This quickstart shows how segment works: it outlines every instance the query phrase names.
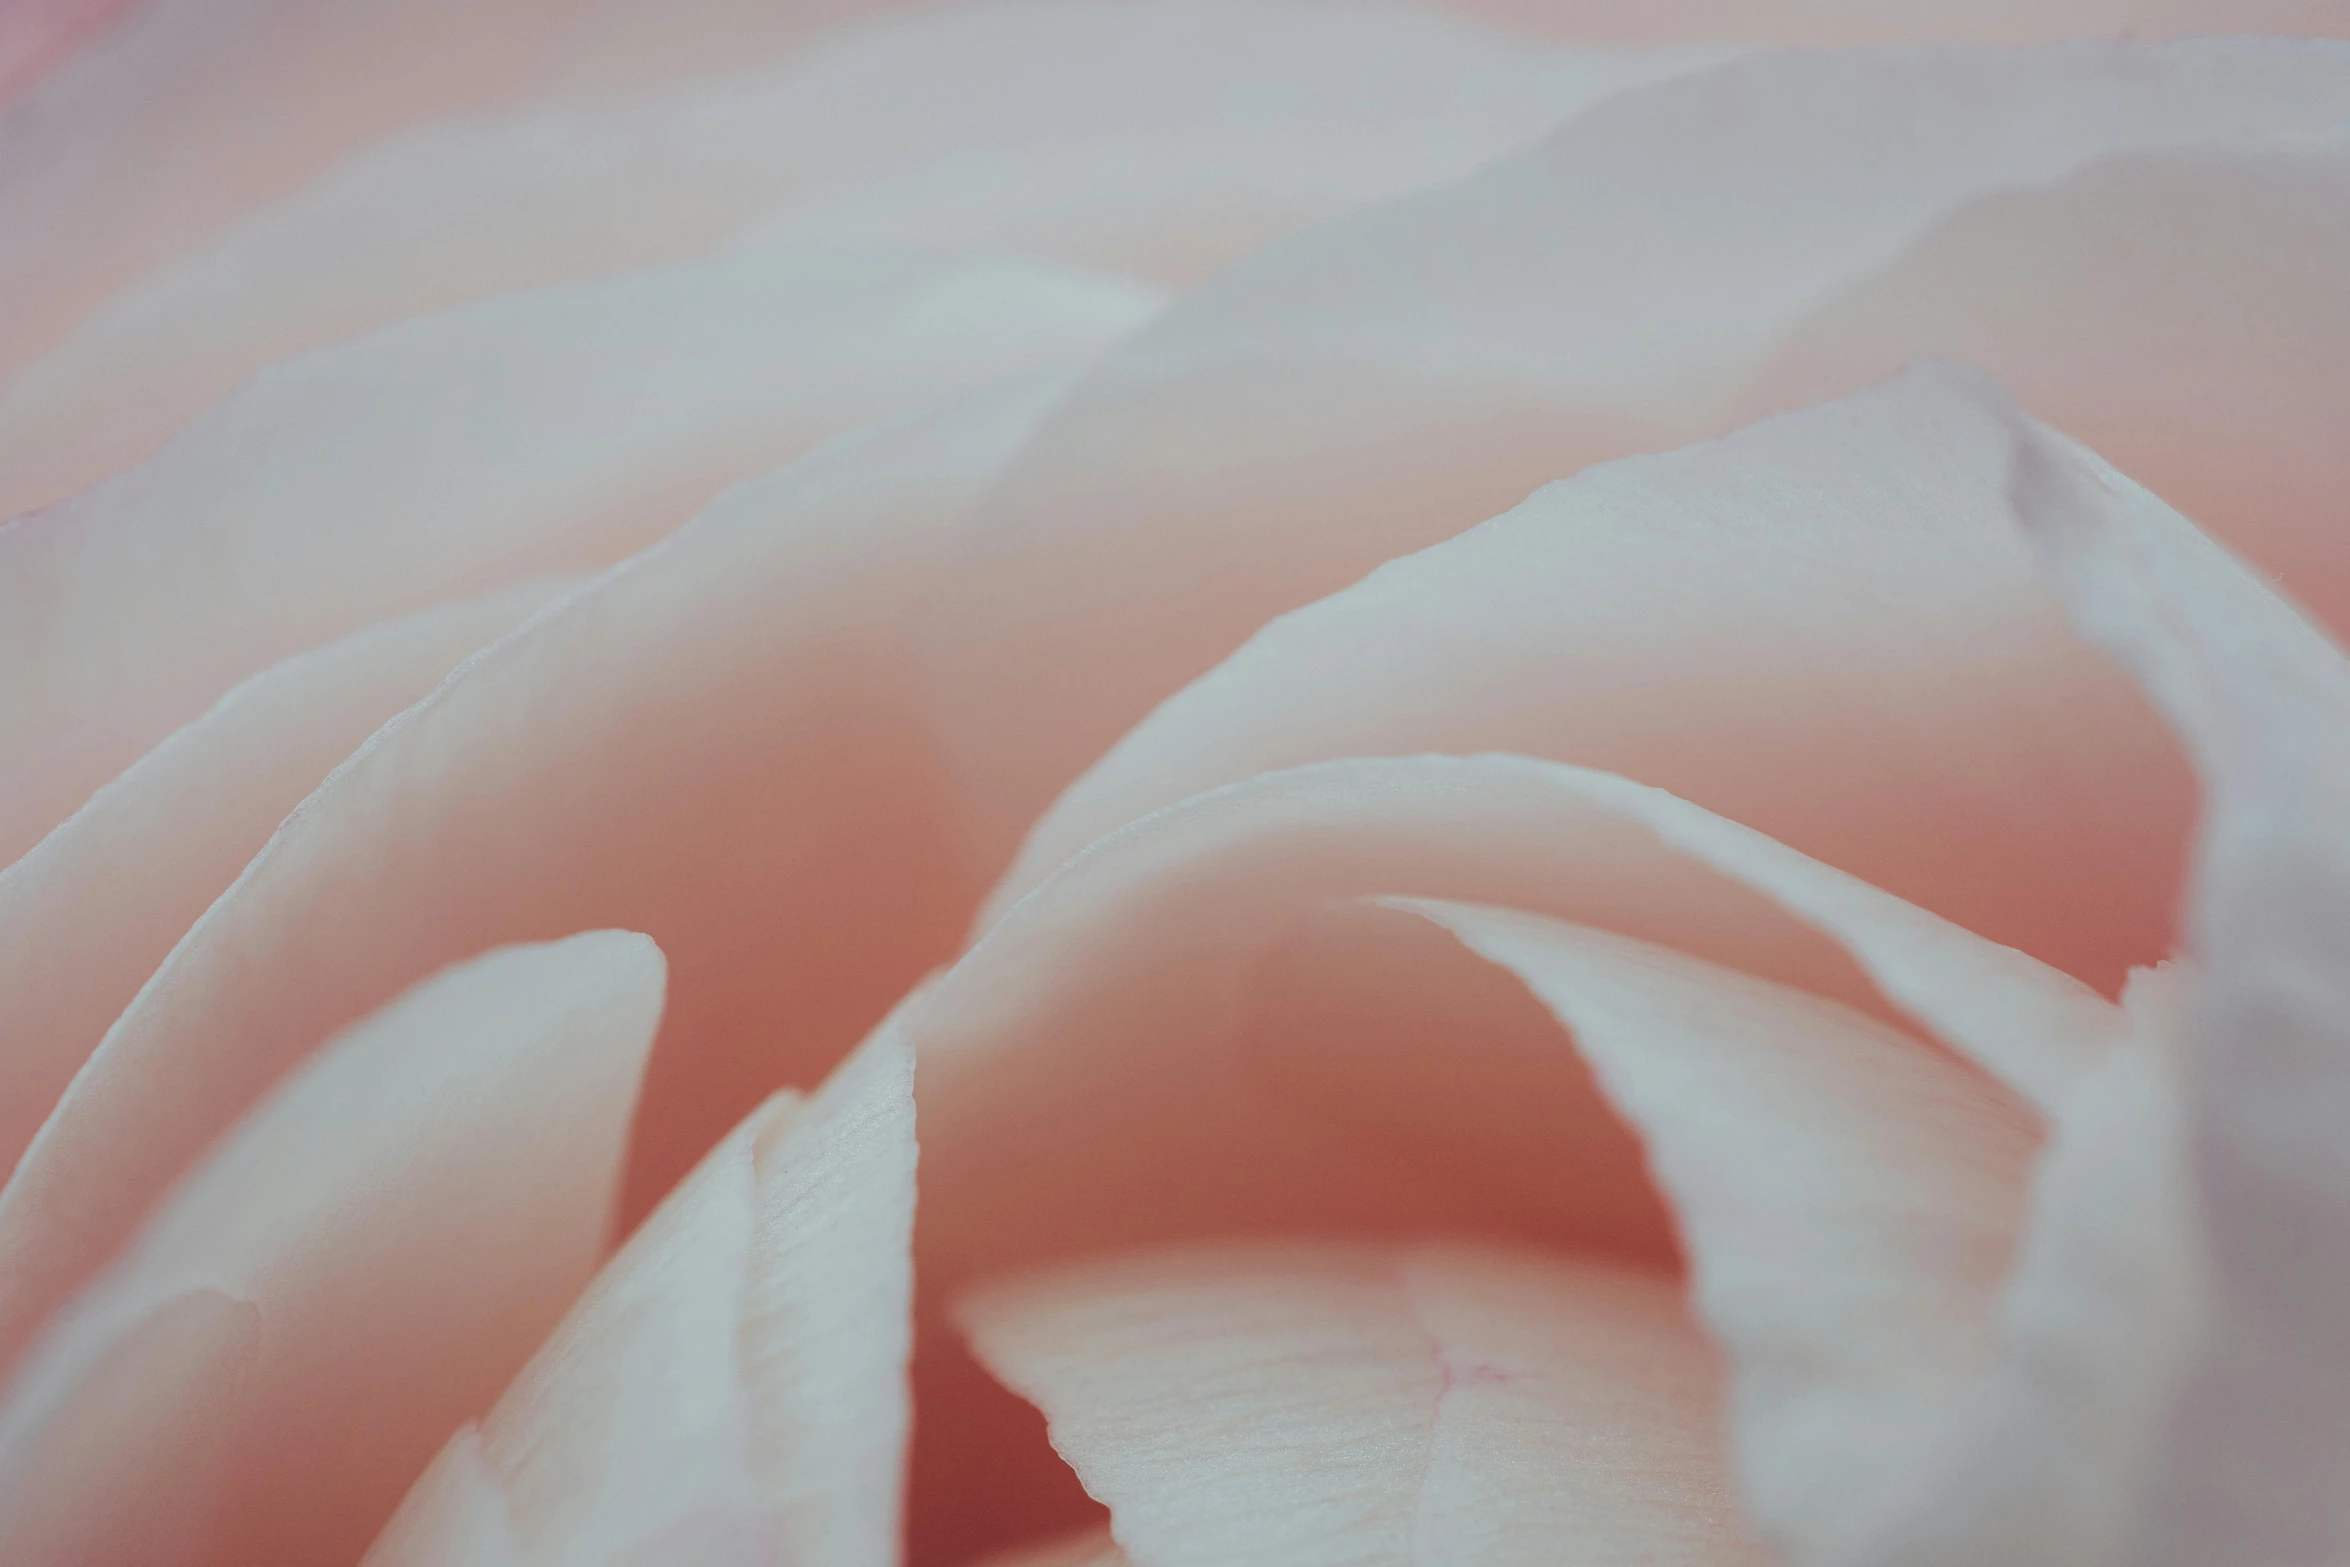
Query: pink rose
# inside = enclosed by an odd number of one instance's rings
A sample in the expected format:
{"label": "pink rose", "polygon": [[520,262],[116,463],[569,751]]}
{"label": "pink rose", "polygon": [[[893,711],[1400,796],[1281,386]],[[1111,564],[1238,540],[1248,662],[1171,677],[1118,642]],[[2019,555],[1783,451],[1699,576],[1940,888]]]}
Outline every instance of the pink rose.
{"label": "pink rose", "polygon": [[1221,1566],[1770,1562],[1800,1567],[2295,1567],[2350,1558],[2350,863],[2350,447],[2350,42],[2189,36],[2218,26],[2350,35],[2330,0],[2059,0],[2018,8],[1829,0],[1338,5],[1030,0],[922,11],[742,0],[157,0],[8,12],[1,49],[0,643],[0,1362],[0,1563]]}

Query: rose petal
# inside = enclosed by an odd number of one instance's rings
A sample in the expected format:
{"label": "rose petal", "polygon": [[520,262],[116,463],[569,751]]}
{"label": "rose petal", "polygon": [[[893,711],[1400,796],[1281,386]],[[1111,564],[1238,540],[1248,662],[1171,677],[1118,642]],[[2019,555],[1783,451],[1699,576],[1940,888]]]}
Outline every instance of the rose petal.
{"label": "rose petal", "polygon": [[[2062,978],[1791,855],[1738,844],[1735,828],[1618,781],[1520,758],[1346,760],[1259,778],[1180,803],[1099,842],[999,918],[908,1021],[920,1044],[928,1182],[920,1227],[925,1291],[1094,1248],[1246,1232],[1486,1233],[1666,1261],[1671,1241],[1634,1145],[1546,1014],[1515,985],[1418,921],[1352,902],[1395,893],[1483,901],[1599,925],[1887,1013],[1892,1010],[1831,934],[1933,1002],[1932,971],[1984,994],[1955,1014],[1987,1029],[2004,1017],[2066,1067],[2023,1074],[2053,1092],[2119,1032],[2107,1007]],[[989,1401],[971,1371],[931,1338],[923,1365],[916,1515],[985,1516],[985,1533],[938,1542],[967,1551],[1071,1520],[1071,1503],[1026,1468],[1016,1408]]]}
{"label": "rose petal", "polygon": [[370,1567],[519,1561],[738,1564],[796,1561],[875,1567],[896,1562],[907,1408],[905,1387],[915,1155],[911,1052],[887,1025],[807,1102],[780,1094],[723,1141],[634,1237],[485,1420],[454,1437],[366,1558]]}
{"label": "rose petal", "polygon": [[[591,1274],[606,1245],[629,1120],[662,1001],[661,954],[645,938],[609,932],[497,953],[444,974],[334,1041],[258,1106],[170,1197],[94,1290],[59,1320],[22,1368],[0,1413],[0,1534],[11,1564],[107,1561],[128,1540],[147,1542],[141,1562],[201,1564],[350,1558],[455,1422],[487,1402]],[[212,1494],[139,1489],[153,1462],[139,1431],[151,1426],[177,1444],[169,1464],[209,1470]],[[221,1353],[243,1363],[241,1375],[207,1373],[202,1361]],[[147,1396],[127,1400],[117,1386],[134,1368]]]}
{"label": "rose petal", "polygon": [[2350,1508],[2331,1458],[2350,1445],[2350,1362],[2340,1342],[2350,1300],[2350,1178],[2338,1129],[2350,1094],[2350,835],[2350,661],[2255,575],[2167,507],[2082,449],[2041,432],[2014,474],[2013,501],[2085,631],[2128,663],[2195,753],[2207,798],[2188,911],[2188,939],[2199,968],[2189,1032],[2189,1137],[2212,1263],[2212,1323],[2159,1456],[2130,1559],[2154,1562],[2324,1560],[2350,1549]]}
{"label": "rose petal", "polygon": [[646,930],[663,945],[678,981],[647,1082],[625,1211],[633,1220],[777,1082],[816,1082],[928,968],[951,956],[980,889],[958,858],[951,801],[929,752],[905,648],[943,546],[1060,388],[1028,382],[853,437],[727,497],[676,538],[609,574],[474,661],[331,777],[184,939],[75,1079],[0,1202],[0,1357],[119,1242],[142,1209],[219,1130],[325,1035],[451,959],[493,945],[602,924]]}
{"label": "rose petal", "polygon": [[603,565],[665,534],[717,490],[882,414],[1087,355],[1135,325],[1157,302],[1141,285],[1032,262],[815,248],[746,249],[712,260],[471,305],[275,367],[139,468],[0,531],[0,748],[8,760],[0,858],[11,858],[139,754],[254,669],[385,616],[500,587],[535,573]]}
{"label": "rose petal", "polygon": [[1910,0],[1895,6],[1871,0],[1458,0],[1464,10],[1538,33],[1559,32],[1578,37],[1634,40],[1721,37],[1808,46],[1927,42],[2018,43],[2076,38],[2153,37],[2200,33],[2340,35],[2350,31],[2350,21],[2331,0],[2004,0]]}
{"label": "rose petal", "polygon": [[2338,634],[2350,633],[2350,550],[2344,550],[2340,498],[2350,491],[2350,462],[2333,411],[2350,404],[2350,301],[2338,281],[2350,268],[2350,137],[2338,133],[2254,145],[2133,154],[2094,164],[2049,188],[2008,191],[1960,209],[1887,269],[1818,311],[1778,353],[1750,396],[1758,408],[1794,407],[1841,389],[1881,364],[1933,352],[1957,352],[1996,377],[2035,415],[2080,439],[2259,566]]}
{"label": "rose petal", "polygon": [[1458,1561],[1729,1563],[1762,1560],[1743,1539],[1721,1470],[1715,1425],[1718,1373],[1708,1345],[1686,1322],[1668,1280],[1528,1255],[1473,1249],[1350,1250],[1295,1246],[1190,1251],[1072,1267],[991,1287],[969,1298],[959,1312],[988,1367],[1046,1410],[1057,1445],[1111,1510],[1118,1540],[1141,1559],[1171,1567]]}
{"label": "rose petal", "polygon": [[1926,366],[1882,388],[1664,457],[1614,463],[1545,489],[1519,508],[1267,627],[1237,655],[1155,711],[1067,792],[1036,829],[997,901],[1016,896],[1086,842],[1169,801],[1258,771],[1344,755],[1499,749],[1556,757],[1656,784],[1978,932],[2100,985],[2161,952],[2192,787],[2169,736],[2123,676],[2074,637],[2008,517],[2004,489],[2016,449],[1999,392],[1954,366]]}
{"label": "rose petal", "polygon": [[1949,1405],[1970,1393],[1997,1353],[1992,1310],[2021,1218],[2022,1189],[2039,1142],[2025,1111],[1988,1081],[1914,1039],[1825,1001],[1642,943],[1505,910],[1407,904],[1525,982],[1568,1027],[1615,1105],[1637,1126],[1693,1258],[1695,1300],[1732,1359],[1735,1426],[1746,1494],[1756,1516],[1799,1563],[1846,1560],[1857,1512],[1850,1502],[1904,1485],[1940,1458]]}
{"label": "rose petal", "polygon": [[1086,1531],[1050,1544],[991,1555],[974,1567],[1131,1567],[1130,1560],[1118,1547],[1106,1528]]}
{"label": "rose petal", "polygon": [[[1448,188],[1340,221],[1268,251],[1193,294],[1107,359],[1008,482],[972,545],[965,587],[936,628],[943,728],[980,811],[993,864],[1050,798],[1146,710],[1214,663],[1272,616],[1333,591],[1396,554],[1444,539],[1594,460],[1711,436],[1739,422],[1742,386],[1819,301],[1887,263],[1966,200],[2059,177],[2105,155],[2247,133],[2322,129],[2350,111],[2350,49],[2316,44],[2230,41],[2013,52],[1758,57],[1607,100],[1534,149]],[[1897,368],[1889,360],[1856,370],[1844,389]],[[2118,984],[2123,962],[2105,955],[2099,976]]]}
{"label": "rose petal", "polygon": [[738,70],[865,6],[858,0],[814,0],[783,7],[730,0],[677,0],[652,14],[629,0],[151,0],[66,60],[11,106],[0,141],[0,370],[54,344],[89,309],[123,284],[201,242],[374,138],[418,120],[529,99],[610,98],[710,71]]}
{"label": "rose petal", "polygon": [[55,500],[137,460],[248,376],[289,355],[492,293],[584,279],[690,256],[781,207],[799,237],[946,248],[1005,247],[1186,278],[1319,215],[1458,175],[1612,90],[1673,72],[1703,55],[1535,49],[1435,14],[1385,7],[1026,3],[897,15],[824,42],[777,69],[636,101],[430,125],[379,145],[105,305],[64,346],[14,377],[0,403],[0,517]]}
{"label": "rose petal", "polygon": [[551,600],[566,584],[541,581],[476,601],[424,610],[294,657],[251,678],[120,776],[0,877],[0,993],[8,996],[9,1044],[0,1054],[0,1165],[11,1168],[81,1063],[173,945],[262,845],[284,816],[379,725],[425,695],[459,662]]}

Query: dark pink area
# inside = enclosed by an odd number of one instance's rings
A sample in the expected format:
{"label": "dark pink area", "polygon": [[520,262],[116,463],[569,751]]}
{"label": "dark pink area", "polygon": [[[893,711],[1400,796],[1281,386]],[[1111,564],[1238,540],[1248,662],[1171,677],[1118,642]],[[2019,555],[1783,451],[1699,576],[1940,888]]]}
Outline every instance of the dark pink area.
{"label": "dark pink area", "polygon": [[0,0],[0,105],[6,105],[66,56],[76,44],[129,8],[132,0]]}

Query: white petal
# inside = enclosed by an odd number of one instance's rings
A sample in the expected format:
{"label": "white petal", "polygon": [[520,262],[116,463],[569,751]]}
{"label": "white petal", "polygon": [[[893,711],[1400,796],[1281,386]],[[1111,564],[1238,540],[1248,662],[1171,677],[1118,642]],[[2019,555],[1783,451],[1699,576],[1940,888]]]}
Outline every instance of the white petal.
{"label": "white petal", "polygon": [[1713,1355],[1684,1317],[1670,1281],[1527,1255],[1471,1249],[1349,1250],[1298,1245],[1181,1252],[1071,1267],[990,1287],[967,1300],[960,1312],[986,1364],[1046,1410],[1058,1446],[1112,1511],[1114,1534],[1136,1559],[1168,1567],[1399,1567],[1431,1560],[1480,1567],[1525,1563],[1733,1564],[1763,1559],[1743,1538],[1721,1474]]}
{"label": "white petal", "polygon": [[915,1152],[911,1052],[887,1025],[809,1101],[779,1095],[723,1142],[633,1238],[485,1421],[453,1438],[367,1558],[370,1567],[692,1561],[718,1567],[786,1561],[881,1567],[896,1562],[905,1438]]}
{"label": "white petal", "polygon": [[[629,1122],[663,998],[662,958],[645,938],[609,932],[496,953],[441,975],[338,1039],[261,1103],[176,1190],[97,1285],[58,1320],[17,1373],[0,1414],[0,1535],[8,1561],[38,1567],[110,1560],[128,1538],[150,1542],[138,1561],[220,1567],[260,1560],[325,1560],[357,1553],[450,1428],[492,1398],[593,1272],[607,1245]],[[174,1467],[209,1467],[206,1486],[143,1488],[154,1462],[143,1427],[160,1433]],[[247,1363],[238,1377],[205,1373],[201,1358],[230,1352]],[[125,1402],[125,1366],[146,1386]],[[204,1304],[245,1302],[244,1316]]]}

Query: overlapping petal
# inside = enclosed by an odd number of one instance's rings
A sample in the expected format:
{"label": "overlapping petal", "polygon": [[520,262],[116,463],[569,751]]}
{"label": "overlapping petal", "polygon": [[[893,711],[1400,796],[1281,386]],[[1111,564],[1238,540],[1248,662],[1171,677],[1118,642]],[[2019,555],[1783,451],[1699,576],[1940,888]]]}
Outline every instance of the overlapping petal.
{"label": "overlapping petal", "polygon": [[781,209],[789,232],[805,237],[962,249],[986,245],[1187,281],[1256,243],[1343,208],[1455,176],[1559,122],[1587,102],[1704,57],[1653,51],[1542,49],[1413,8],[1032,1],[908,11],[821,42],[768,71],[680,88],[652,99],[429,124],[385,141],[109,302],[65,344],[15,376],[0,403],[0,517],[50,502],[135,461],[253,372],[293,354],[487,294],[574,281],[686,257]]}
{"label": "overlapping petal", "polygon": [[79,1066],[183,934],[265,843],[284,816],[379,726],[425,695],[457,665],[563,591],[561,581],[533,583],[476,601],[434,606],[297,656],[252,677],[121,775],[20,861],[0,872],[0,994],[7,996],[7,1045],[0,1053],[0,1165],[11,1169]]}
{"label": "overlapping petal", "polygon": [[849,438],[721,501],[693,527],[580,591],[479,657],[335,772],[178,945],[76,1078],[0,1200],[0,1341],[9,1347],[120,1242],[139,1213],[202,1146],[320,1038],[444,963],[493,945],[608,924],[647,931],[664,946],[676,978],[632,1153],[630,1215],[640,1214],[778,1082],[814,1082],[932,965],[950,955],[980,890],[960,858],[953,801],[931,752],[909,666],[910,633],[950,536],[1059,388],[1050,377],[1001,389]]}
{"label": "overlapping petal", "polygon": [[786,1560],[886,1567],[898,1560],[915,1156],[911,1055],[894,1029],[884,1026],[810,1099],[779,1094],[723,1140],[630,1241],[487,1417],[454,1436],[366,1558],[370,1567],[543,1567],[582,1562],[750,1567]]}
{"label": "overlapping petal", "polygon": [[[1606,101],[1544,143],[1456,185],[1336,223],[1260,254],[1192,295],[1102,363],[1004,488],[967,566],[964,592],[938,627],[944,723],[996,854],[1005,856],[1039,809],[1151,704],[1198,676],[1270,617],[1336,590],[1387,559],[1456,534],[1596,459],[1684,444],[1741,423],[1745,385],[1812,310],[1895,259],[1956,209],[1984,195],[2052,180],[2119,152],[2326,127],[2350,110],[2350,51],[2327,43],[2231,40],[2148,46],[2107,43],[2038,51],[1758,56]],[[1899,368],[1895,354],[1849,368],[1841,393]],[[2196,425],[2148,439],[2199,440]]]}
{"label": "overlapping petal", "polygon": [[894,410],[1083,357],[1130,329],[1160,302],[1140,284],[1030,261],[787,246],[481,302],[276,366],[141,466],[0,531],[0,756],[7,758],[0,858],[20,853],[101,783],[249,673],[375,620],[549,572],[602,566],[670,532],[716,491]]}
{"label": "overlapping petal", "polygon": [[1292,1246],[1188,1251],[1070,1267],[1000,1283],[972,1295],[959,1310],[988,1366],[1046,1409],[1057,1445],[1112,1511],[1114,1534],[1138,1559],[1171,1567],[1253,1567],[1635,1561],[1715,1567],[1764,1559],[1743,1537],[1714,1432],[1719,1377],[1711,1348],[1686,1320],[1669,1279],[1478,1248],[1323,1249]]}
{"label": "overlapping petal", "polygon": [[663,1000],[662,956],[642,937],[607,932],[493,954],[439,976],[337,1039],[269,1096],[183,1180],[94,1289],[60,1317],[13,1379],[0,1412],[0,1553],[28,1567],[131,1561],[199,1567],[355,1556],[452,1425],[485,1404],[561,1315],[607,1248],[631,1113]]}

